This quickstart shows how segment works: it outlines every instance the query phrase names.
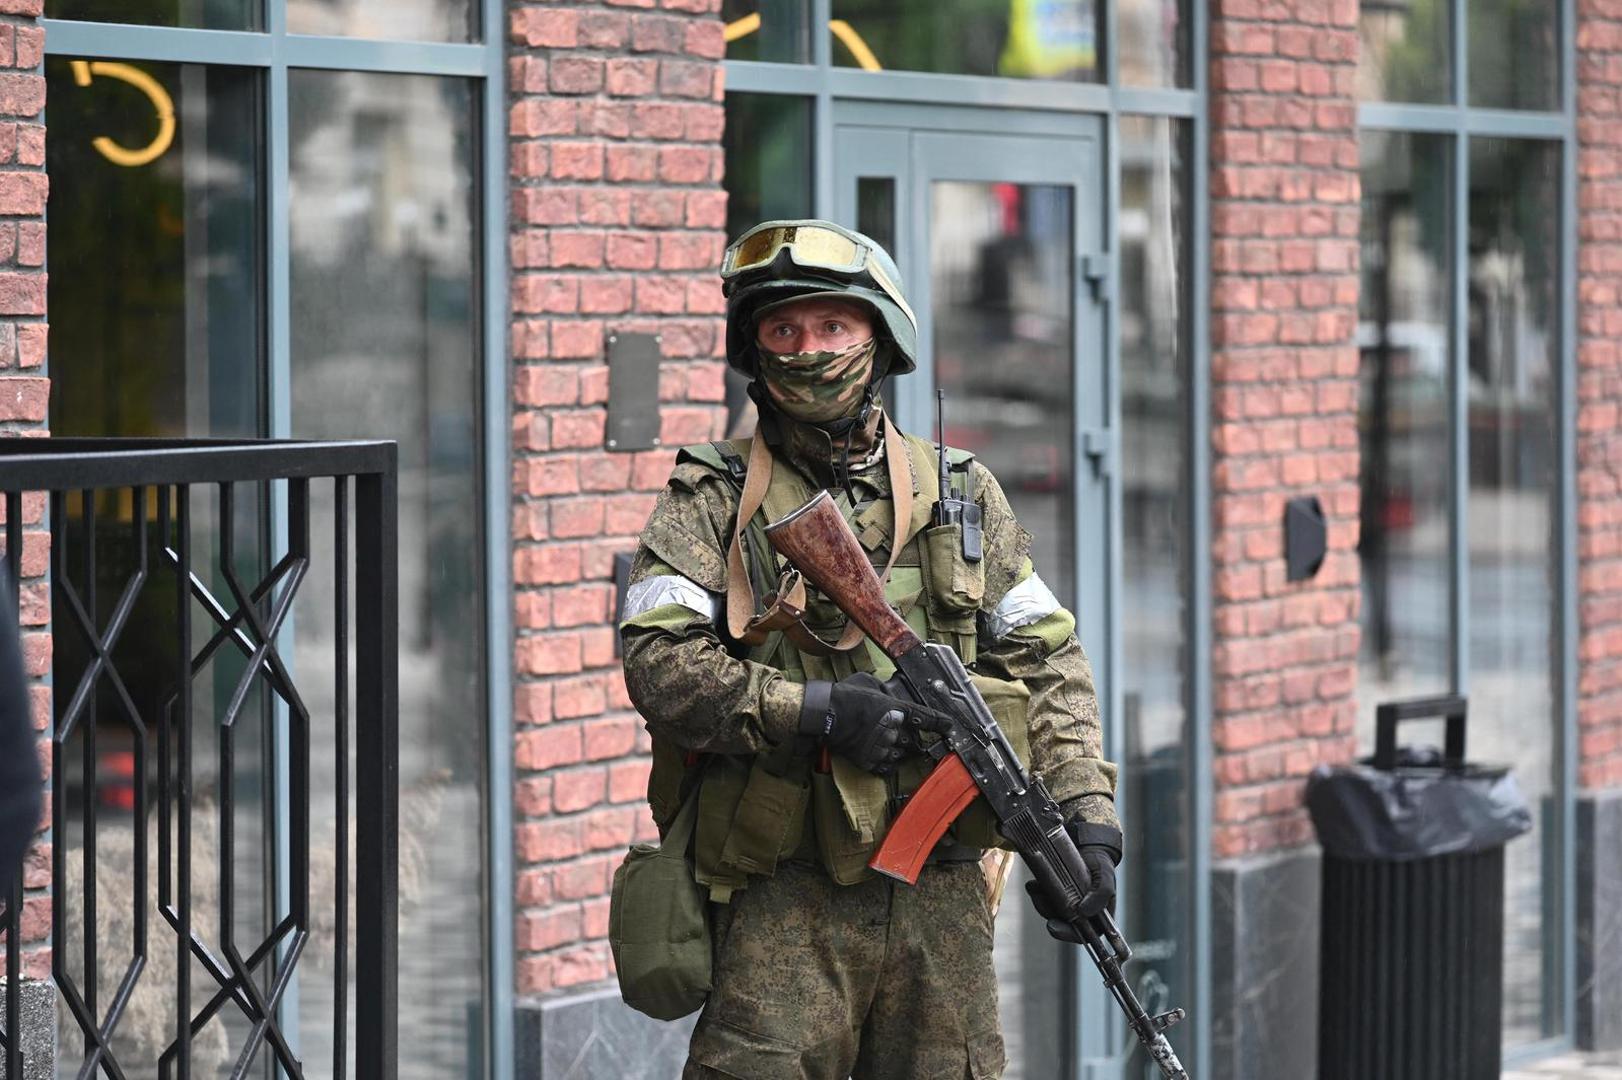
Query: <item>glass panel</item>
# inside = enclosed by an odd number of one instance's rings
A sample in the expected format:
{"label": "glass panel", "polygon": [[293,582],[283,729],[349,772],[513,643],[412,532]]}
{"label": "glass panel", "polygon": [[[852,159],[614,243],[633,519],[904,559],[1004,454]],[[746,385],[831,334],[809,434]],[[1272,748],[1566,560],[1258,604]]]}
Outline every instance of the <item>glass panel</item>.
{"label": "glass panel", "polygon": [[1467,16],[1469,59],[1469,105],[1511,109],[1556,109],[1559,101],[1559,5],[1545,0],[1470,0]]}
{"label": "glass panel", "polygon": [[[51,184],[49,309],[53,315],[51,425],[58,436],[252,437],[262,434],[262,353],[260,83],[256,72],[151,62],[73,61],[52,57],[44,65],[52,111],[46,152]],[[131,905],[111,899],[133,879],[134,737],[116,696],[104,680],[89,707],[98,720],[94,747],[85,749],[89,723],[81,723],[63,755],[69,825],[59,856],[75,899],[85,876],[82,806],[97,803],[99,1000],[104,1010],[128,961]],[[271,875],[268,700],[254,683],[235,726],[232,790],[235,939],[246,955],[265,936]],[[84,501],[68,498],[66,554],[86,603],[103,626],[135,569],[136,506],[128,492],[107,491],[95,496],[95,573],[90,573]],[[174,689],[176,609],[172,578],[150,564],[126,628],[112,654],[115,668],[149,721]],[[221,849],[217,824],[222,785],[218,721],[245,666],[239,653],[220,650],[193,682],[193,866],[217,867]],[[156,1075],[156,1057],[174,1023],[168,1006],[138,991],[111,1045],[131,1075]],[[241,483],[235,490],[236,570],[250,586],[262,576],[266,525],[264,488]],[[216,596],[230,596],[217,557],[221,537],[217,487],[197,487],[192,497],[195,573]],[[242,1049],[251,1026],[230,1007],[197,1034],[197,1071],[217,1070]],[[53,675],[58,686],[76,685],[92,657],[84,635],[63,629],[54,636]],[[72,971],[82,973],[84,908],[67,899],[68,933],[62,947]],[[218,892],[199,885],[193,909],[197,927],[217,947]],[[84,1059],[77,1027],[64,1012],[59,1074],[73,1077]],[[44,232],[18,225],[18,262],[42,263]],[[64,590],[53,593],[55,626],[75,626]],[[146,756],[149,798],[156,799],[157,758],[150,728]],[[159,941],[154,874],[145,900],[153,942]],[[148,544],[156,545],[156,493],[147,492]],[[148,988],[164,986],[161,967],[148,969]],[[210,625],[207,614],[194,607],[194,627]],[[84,762],[86,753],[95,763],[94,793]]]}
{"label": "glass panel", "polygon": [[[772,94],[728,93],[725,98],[724,185],[728,195],[727,235],[734,238],[762,220],[807,218],[813,215],[812,174],[812,99]],[[747,379],[728,368],[726,378],[729,438],[750,435],[755,425],[755,409],[746,392]]]}
{"label": "glass panel", "polygon": [[206,29],[253,30],[262,29],[263,0],[46,0],[44,14],[48,18]]}
{"label": "glass panel", "polygon": [[1470,144],[1468,424],[1469,458],[1469,645],[1472,757],[1511,763],[1533,810],[1535,830],[1509,844],[1506,857],[1505,1042],[1523,1043],[1554,1033],[1558,1002],[1550,991],[1560,952],[1550,939],[1556,924],[1544,914],[1558,909],[1562,858],[1557,839],[1557,701],[1552,679],[1557,629],[1554,613],[1556,550],[1553,538],[1556,498],[1554,433],[1556,366],[1559,361],[1559,244],[1560,144],[1476,138]]}
{"label": "glass panel", "polygon": [[1449,245],[1450,138],[1444,136],[1366,131],[1362,133],[1362,275],[1358,337],[1361,360],[1360,434],[1361,480],[1362,639],[1359,678],[1359,743],[1364,752],[1373,752],[1375,707],[1386,701],[1444,693],[1451,689],[1451,432],[1448,384],[1451,367]]}
{"label": "glass panel", "polygon": [[[290,83],[292,318],[292,428],[298,438],[380,437],[399,440],[401,749],[400,1075],[423,1079],[470,1075],[479,1058],[482,1002],[482,818],[485,716],[480,426],[477,408],[480,369],[476,330],[476,93],[469,81],[419,76],[294,71]],[[300,996],[304,1060],[323,1070],[330,1061],[331,1002],[316,985]],[[334,638],[327,604],[297,611],[298,665],[330,665]],[[335,778],[331,771],[313,777],[314,799],[329,798]],[[309,595],[330,594],[331,582],[311,577]],[[310,700],[312,714],[327,715],[331,702]],[[316,483],[313,494],[330,501],[331,485]],[[318,551],[332,539],[316,535]]]}
{"label": "glass panel", "polygon": [[[1121,370],[1123,555],[1122,612],[1123,747],[1122,809],[1126,836],[1124,925],[1138,962],[1127,972],[1141,1000],[1154,1013],[1191,999],[1190,822],[1187,713],[1185,709],[1189,434],[1185,393],[1190,373],[1186,308],[1188,125],[1167,119],[1123,117],[1121,123]],[[1139,1049],[1135,1076],[1154,1069]]]}
{"label": "glass panel", "polygon": [[802,63],[810,61],[810,7],[807,0],[723,0],[722,16],[725,23],[726,59]]}
{"label": "glass panel", "polygon": [[725,100],[725,187],[728,194],[728,236],[735,237],[762,220],[811,217],[812,211],[812,99],[772,94],[728,93]]}
{"label": "glass panel", "polygon": [[1358,90],[1361,101],[1440,102],[1451,100],[1451,22],[1448,15],[1453,0],[1389,0],[1380,3],[1364,2],[1360,10],[1361,48],[1358,73]]}
{"label": "glass panel", "polygon": [[[948,397],[947,443],[974,451],[999,478],[1022,524],[1036,537],[1031,554],[1039,572],[1064,602],[1075,604],[1074,477],[1070,452],[1074,387],[1072,192],[1069,187],[938,181],[931,186],[930,269],[935,375]],[[1008,1080],[1060,1076],[1063,1027],[1062,955],[1022,895],[1024,870],[1015,872],[997,918],[995,959],[1001,987],[1000,1005],[1010,1062]]]}
{"label": "glass panel", "polygon": [[834,64],[868,70],[896,70],[1093,82],[1100,78],[1099,27],[1102,5],[1092,0],[1014,0],[1010,3],[988,3],[983,0],[833,0],[830,27]]}
{"label": "glass panel", "polygon": [[896,243],[896,180],[892,177],[862,177],[857,179],[857,229],[884,247],[899,264],[902,257]]}
{"label": "glass panel", "polygon": [[[255,436],[261,434],[260,345],[262,334],[260,229],[259,86],[256,74],[240,69],[144,62],[71,61],[53,58],[45,64],[51,115],[49,134],[51,258],[60,271],[49,278],[52,346],[52,430],[55,435],[192,436]],[[175,123],[165,126],[158,115],[172,109]]]}
{"label": "glass panel", "polygon": [[373,39],[448,42],[469,42],[477,37],[477,6],[473,0],[286,0],[287,29],[292,33]]}
{"label": "glass panel", "polygon": [[1117,0],[1117,44],[1120,81],[1124,84],[1154,86],[1188,86],[1192,82],[1187,60],[1191,21],[1188,16],[1187,0]]}

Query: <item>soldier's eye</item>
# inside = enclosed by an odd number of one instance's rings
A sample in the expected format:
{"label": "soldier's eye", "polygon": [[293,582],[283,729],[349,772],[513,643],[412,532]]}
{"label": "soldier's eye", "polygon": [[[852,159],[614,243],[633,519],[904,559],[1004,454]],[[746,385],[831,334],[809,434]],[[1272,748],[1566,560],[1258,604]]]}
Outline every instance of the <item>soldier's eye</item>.
{"label": "soldier's eye", "polygon": [[825,332],[829,334],[838,334],[845,330],[844,324],[834,321],[829,321],[825,326]]}

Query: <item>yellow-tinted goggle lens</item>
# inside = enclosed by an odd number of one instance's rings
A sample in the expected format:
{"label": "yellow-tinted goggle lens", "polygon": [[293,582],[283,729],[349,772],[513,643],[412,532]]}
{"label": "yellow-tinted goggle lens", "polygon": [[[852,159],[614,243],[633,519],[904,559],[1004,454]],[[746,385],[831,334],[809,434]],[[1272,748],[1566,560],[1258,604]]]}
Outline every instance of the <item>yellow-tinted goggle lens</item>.
{"label": "yellow-tinted goggle lens", "polygon": [[857,269],[863,264],[862,251],[851,239],[833,231],[816,227],[785,226],[766,229],[744,237],[729,249],[722,268],[722,276],[729,276],[769,264],[785,248],[789,248],[794,262],[801,267],[846,271]]}

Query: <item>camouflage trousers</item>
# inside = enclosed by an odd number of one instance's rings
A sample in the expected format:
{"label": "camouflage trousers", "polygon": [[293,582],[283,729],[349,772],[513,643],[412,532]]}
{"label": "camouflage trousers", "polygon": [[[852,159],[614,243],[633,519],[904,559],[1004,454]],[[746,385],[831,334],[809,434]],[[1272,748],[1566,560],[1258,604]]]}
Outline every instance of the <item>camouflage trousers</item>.
{"label": "camouflage trousers", "polygon": [[853,886],[839,886],[819,867],[792,861],[733,896],[730,906],[711,905],[715,949],[714,988],[693,1034],[683,1079],[730,1078],[745,1080],[983,1080],[1000,1077],[1004,1064],[992,959],[992,925],[983,873],[977,862],[927,865],[916,887],[877,877]]}

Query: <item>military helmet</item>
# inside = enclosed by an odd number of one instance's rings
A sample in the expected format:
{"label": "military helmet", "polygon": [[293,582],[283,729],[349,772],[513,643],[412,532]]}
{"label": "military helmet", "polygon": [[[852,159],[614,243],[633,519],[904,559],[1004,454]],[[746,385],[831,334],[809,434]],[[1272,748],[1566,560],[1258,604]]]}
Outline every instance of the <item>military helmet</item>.
{"label": "military helmet", "polygon": [[904,296],[898,267],[885,249],[866,235],[824,220],[772,220],[756,225],[730,244],[724,254],[720,273],[727,302],[727,357],[730,365],[751,378],[756,377],[756,318],[769,305],[812,296],[836,296],[862,301],[878,313],[877,329],[886,348],[881,349],[881,375],[904,374],[916,369],[917,321]]}

